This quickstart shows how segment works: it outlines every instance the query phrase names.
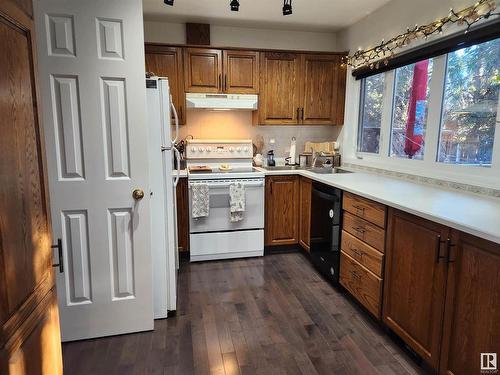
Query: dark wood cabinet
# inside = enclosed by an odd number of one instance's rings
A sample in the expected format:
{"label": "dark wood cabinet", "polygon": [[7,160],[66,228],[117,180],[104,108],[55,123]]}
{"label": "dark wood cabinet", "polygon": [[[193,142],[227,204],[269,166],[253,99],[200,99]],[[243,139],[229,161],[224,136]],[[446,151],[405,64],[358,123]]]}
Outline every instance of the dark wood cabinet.
{"label": "dark wood cabinet", "polygon": [[186,122],[185,96],[184,83],[184,74],[182,49],[175,47],[169,47],[161,45],[151,44],[145,44],[145,57],[146,71],[151,72],[160,77],[167,77],[169,81],[170,91],[173,101],[178,113],[179,123],[184,125]]}
{"label": "dark wood cabinet", "polygon": [[260,67],[261,71],[259,108],[257,112],[254,112],[254,122],[264,125],[297,124],[300,117],[300,55],[295,53],[266,52],[261,54],[261,62]]}
{"label": "dark wood cabinet", "polygon": [[178,252],[185,252],[189,251],[189,205],[188,178],[180,178],[176,190],[177,223],[178,247]]}
{"label": "dark wood cabinet", "polygon": [[231,94],[257,94],[259,91],[259,52],[254,51],[223,50],[223,92]]}
{"label": "dark wood cabinet", "polygon": [[310,251],[310,233],[311,211],[311,199],[312,181],[305,177],[300,177],[300,201],[299,224],[299,243],[305,251]]}
{"label": "dark wood cabinet", "polygon": [[222,91],[223,84],[222,79],[222,50],[217,49],[199,48],[184,48],[184,55],[185,92],[204,93],[217,93]]}
{"label": "dark wood cabinet", "polygon": [[302,57],[302,101],[300,124],[327,125],[339,125],[343,124],[346,73],[345,69],[341,67],[340,55],[324,55],[304,54]]}
{"label": "dark wood cabinet", "polygon": [[444,328],[440,373],[449,375],[480,374],[480,363],[486,364],[487,358],[481,358],[481,353],[496,353],[500,356],[500,245],[463,233],[453,231],[450,252],[447,258],[449,262]]}
{"label": "dark wood cabinet", "polygon": [[298,243],[299,232],[298,228],[299,218],[299,176],[286,175],[288,176],[266,176],[265,209],[265,241],[266,245],[290,245]]}
{"label": "dark wood cabinet", "polygon": [[291,124],[308,125],[339,125],[343,124],[345,93],[346,69],[341,66],[341,56],[336,54],[306,54],[282,52],[263,52],[261,56],[260,100],[258,113],[254,115],[254,122],[263,125]]}
{"label": "dark wood cabinet", "polygon": [[442,334],[442,322],[444,310],[447,269],[445,256],[450,230],[445,226],[390,208],[389,213],[385,268],[383,322],[399,336],[432,367],[437,370],[439,362]]}

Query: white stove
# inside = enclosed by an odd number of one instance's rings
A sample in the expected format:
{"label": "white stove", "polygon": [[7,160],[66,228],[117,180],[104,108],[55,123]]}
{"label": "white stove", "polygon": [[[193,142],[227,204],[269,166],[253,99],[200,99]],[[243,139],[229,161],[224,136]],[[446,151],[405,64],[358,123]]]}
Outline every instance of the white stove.
{"label": "white stove", "polygon": [[[252,166],[253,149],[252,140],[188,140],[186,147],[186,159],[188,171],[189,192],[190,240],[190,261],[197,261],[245,257],[262,256],[264,249],[264,194],[265,180],[264,173]],[[245,210],[243,214],[243,220],[236,222],[230,221],[229,191],[231,184],[241,183],[245,190]],[[209,216],[194,218],[192,214],[193,186],[198,184],[204,184],[208,186]]]}

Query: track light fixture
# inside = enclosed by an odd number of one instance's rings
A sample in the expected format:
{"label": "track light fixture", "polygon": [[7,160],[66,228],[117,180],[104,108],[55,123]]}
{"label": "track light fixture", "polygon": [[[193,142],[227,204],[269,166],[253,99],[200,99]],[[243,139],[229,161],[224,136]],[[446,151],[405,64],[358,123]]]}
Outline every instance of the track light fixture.
{"label": "track light fixture", "polygon": [[166,5],[173,6],[174,4],[174,0],[164,0],[164,2]]}
{"label": "track light fixture", "polygon": [[230,3],[230,7],[231,11],[239,11],[240,4],[238,0],[232,0]]}
{"label": "track light fixture", "polygon": [[292,0],[284,0],[283,10],[283,14],[284,16],[293,14],[292,13]]}

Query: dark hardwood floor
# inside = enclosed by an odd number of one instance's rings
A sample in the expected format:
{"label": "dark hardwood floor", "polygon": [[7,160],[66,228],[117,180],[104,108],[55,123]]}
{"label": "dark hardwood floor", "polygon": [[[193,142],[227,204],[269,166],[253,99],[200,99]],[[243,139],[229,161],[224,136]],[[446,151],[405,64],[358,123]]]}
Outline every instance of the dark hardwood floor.
{"label": "dark hardwood floor", "polygon": [[182,264],[179,279],[179,307],[175,318],[156,321],[154,332],[148,332],[63,344],[64,369],[66,374],[212,374],[222,375],[244,374],[340,374],[420,374],[424,373],[385,333],[352,302],[321,278],[304,257],[298,253],[269,255],[262,258],[189,264]]}

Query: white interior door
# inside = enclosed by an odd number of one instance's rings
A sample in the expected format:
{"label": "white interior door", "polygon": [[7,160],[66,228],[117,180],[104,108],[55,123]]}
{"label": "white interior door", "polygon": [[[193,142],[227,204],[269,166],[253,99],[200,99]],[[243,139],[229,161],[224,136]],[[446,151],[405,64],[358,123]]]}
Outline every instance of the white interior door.
{"label": "white interior door", "polygon": [[142,0],[35,0],[40,77],[49,178],[50,198],[54,238],[62,238],[64,271],[57,274],[57,288],[63,341],[90,338],[153,329],[153,322],[149,198],[148,194],[141,200],[133,200],[132,191],[137,188],[149,193],[145,79]]}

